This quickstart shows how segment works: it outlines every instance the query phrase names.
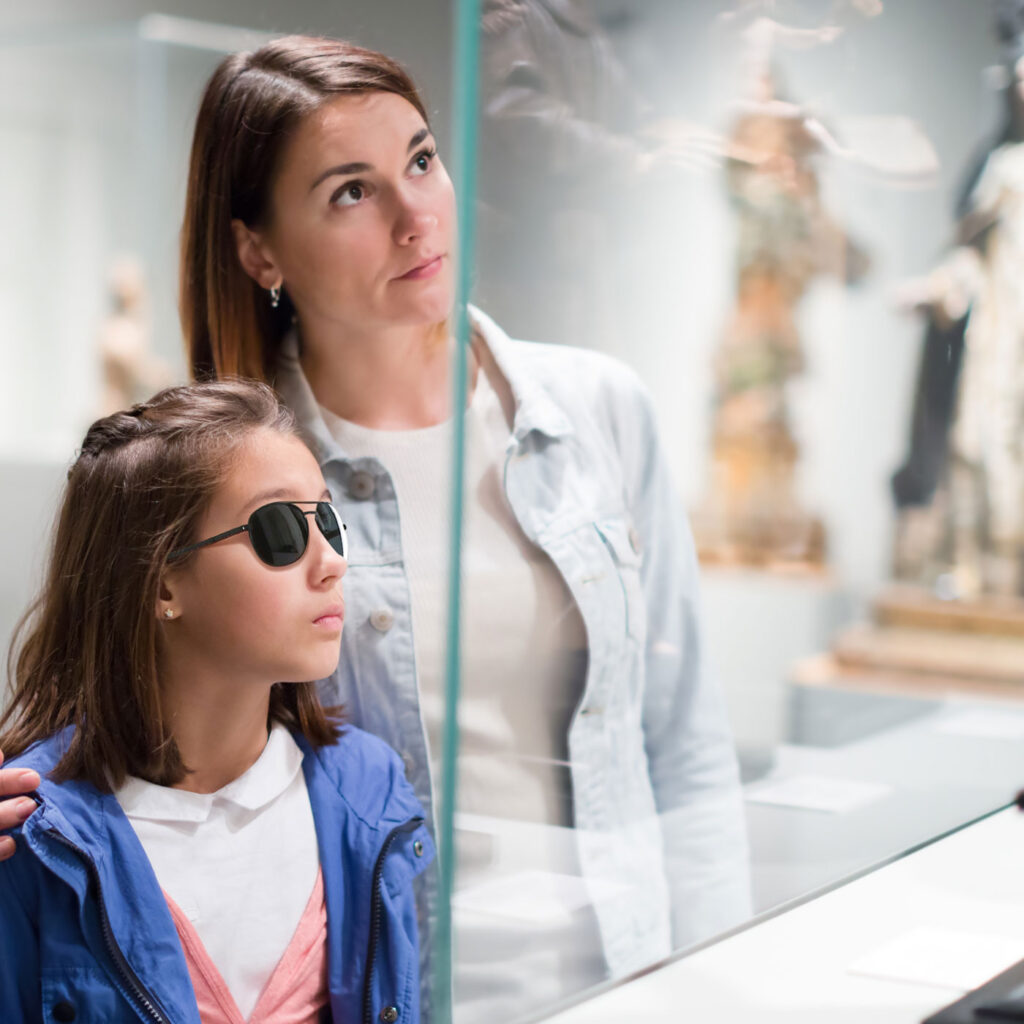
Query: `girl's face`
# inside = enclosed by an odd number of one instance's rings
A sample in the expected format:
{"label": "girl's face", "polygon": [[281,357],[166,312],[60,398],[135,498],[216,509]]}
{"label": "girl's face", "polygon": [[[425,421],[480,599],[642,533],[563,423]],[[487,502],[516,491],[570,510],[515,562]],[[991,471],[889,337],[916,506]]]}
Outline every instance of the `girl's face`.
{"label": "girl's face", "polygon": [[[310,515],[308,546],[299,561],[276,569],[259,560],[245,532],[196,551],[180,569],[169,569],[157,613],[170,606],[175,614],[165,630],[166,641],[192,663],[223,673],[223,679],[248,679],[264,683],[313,681],[330,675],[337,665],[344,612],[341,581],[348,563],[334,551]],[[274,500],[315,501],[330,498],[314,455],[296,438],[263,428],[254,432],[233,461],[230,472],[217,491],[199,526],[196,541],[244,524],[256,508]]]}
{"label": "girl's face", "polygon": [[235,222],[240,256],[248,272],[265,288],[282,281],[303,322],[310,319],[360,331],[435,324],[447,319],[453,302],[452,256],[455,202],[453,186],[436,152],[434,139],[419,113],[410,103],[393,93],[373,92],[334,99],[303,120],[287,146],[272,190],[269,223],[262,231],[252,232]]}

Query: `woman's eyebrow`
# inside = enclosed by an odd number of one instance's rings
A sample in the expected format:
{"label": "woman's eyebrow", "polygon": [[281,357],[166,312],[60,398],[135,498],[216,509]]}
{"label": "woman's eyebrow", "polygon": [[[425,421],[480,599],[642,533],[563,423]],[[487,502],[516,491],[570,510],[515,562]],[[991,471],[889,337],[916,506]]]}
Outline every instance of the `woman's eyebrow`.
{"label": "woman's eyebrow", "polygon": [[[360,161],[343,164],[329,168],[320,174],[312,184],[310,190],[315,190],[323,181],[332,176],[342,176],[361,173],[365,173],[374,169],[372,164]],[[430,135],[430,128],[424,127],[414,134],[407,147],[407,152],[411,151]]]}

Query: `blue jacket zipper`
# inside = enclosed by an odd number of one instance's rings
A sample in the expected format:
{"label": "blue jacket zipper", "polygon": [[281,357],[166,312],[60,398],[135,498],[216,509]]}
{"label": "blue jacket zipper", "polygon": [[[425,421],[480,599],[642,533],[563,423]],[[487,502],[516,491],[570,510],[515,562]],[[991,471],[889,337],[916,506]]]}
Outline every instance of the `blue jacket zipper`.
{"label": "blue jacket zipper", "polygon": [[374,866],[371,891],[371,913],[363,995],[363,1024],[373,1024],[372,980],[380,934],[382,907],[381,886],[384,863],[390,849],[400,834],[412,832],[422,825],[424,819],[416,817],[391,830],[385,838]]}
{"label": "blue jacket zipper", "polygon": [[107,913],[98,870],[89,856],[55,829],[49,829],[46,834],[76,854],[83,862],[96,889],[99,906],[99,914],[104,942],[108,953],[130,994],[149,1019],[159,1024],[170,1024],[169,1020],[156,1005],[155,999],[151,998],[131,968],[115,940]]}

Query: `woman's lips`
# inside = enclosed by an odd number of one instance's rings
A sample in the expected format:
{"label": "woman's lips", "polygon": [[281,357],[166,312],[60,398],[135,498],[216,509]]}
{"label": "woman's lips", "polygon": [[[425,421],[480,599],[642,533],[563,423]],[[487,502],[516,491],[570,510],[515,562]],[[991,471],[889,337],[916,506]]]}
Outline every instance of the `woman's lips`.
{"label": "woman's lips", "polygon": [[435,276],[441,268],[444,256],[437,256],[427,262],[416,267],[396,279],[401,280],[420,280],[429,278]]}

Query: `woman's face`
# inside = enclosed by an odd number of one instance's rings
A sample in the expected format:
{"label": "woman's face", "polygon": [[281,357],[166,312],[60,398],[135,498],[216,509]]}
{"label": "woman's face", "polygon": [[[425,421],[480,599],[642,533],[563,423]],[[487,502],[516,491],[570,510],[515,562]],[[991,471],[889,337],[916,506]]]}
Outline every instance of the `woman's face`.
{"label": "woman's face", "polygon": [[[196,551],[180,569],[171,568],[166,577],[165,603],[176,613],[165,629],[166,642],[179,645],[189,661],[220,672],[225,679],[239,678],[269,683],[316,680],[331,675],[338,662],[344,611],[341,582],[348,563],[332,548],[310,515],[307,547],[299,561],[287,566],[273,568],[260,560],[244,532]],[[330,499],[316,459],[297,438],[271,430],[258,430],[237,455],[199,525],[196,541],[241,526],[257,507],[276,500],[311,502]]]}
{"label": "woman's face", "polygon": [[411,104],[393,93],[371,92],[334,99],[303,120],[283,153],[280,169],[272,188],[270,220],[261,233],[261,250],[274,266],[301,318],[361,331],[435,324],[448,318],[453,301],[454,191],[424,120]]}

